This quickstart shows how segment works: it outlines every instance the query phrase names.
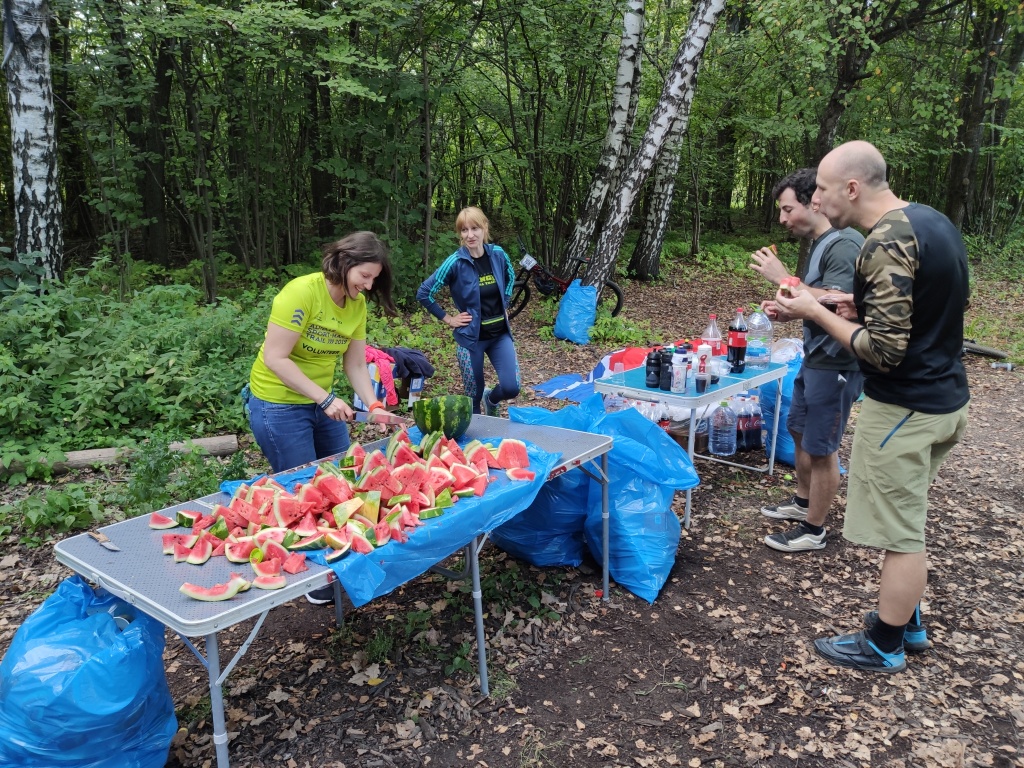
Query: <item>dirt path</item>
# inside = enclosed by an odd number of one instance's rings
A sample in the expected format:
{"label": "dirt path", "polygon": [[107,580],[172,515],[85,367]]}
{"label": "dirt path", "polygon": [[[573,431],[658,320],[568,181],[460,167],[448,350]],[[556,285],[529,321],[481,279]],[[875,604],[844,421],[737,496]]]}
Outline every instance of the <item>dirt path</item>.
{"label": "dirt path", "polygon": [[[973,398],[968,435],[946,463],[932,491],[930,580],[924,608],[934,650],[911,658],[906,672],[889,677],[832,669],[812,653],[810,643],[816,636],[857,629],[862,612],[874,607],[879,557],[876,552],[847,545],[839,535],[844,498],[833,509],[825,551],[791,556],[765,548],[762,537],[781,528],[758,514],[759,506],[792,493],[781,472],[770,478],[699,462],[702,484],[694,493],[694,525],[684,533],[671,577],[653,607],[614,585],[610,604],[596,599],[601,574],[592,563],[573,569],[533,569],[489,547],[482,560],[493,696],[481,699],[472,674],[458,667],[473,638],[471,600],[464,585],[427,576],[351,614],[342,631],[335,631],[331,611],[296,600],[271,612],[267,625],[226,683],[232,763],[239,766],[407,767],[762,766],[1023,767],[1024,705],[1024,534],[1021,529],[1023,458],[1017,437],[1022,419],[1022,374],[992,371],[984,360],[968,359]],[[205,672],[178,638],[169,636],[165,658],[181,726],[168,766],[208,766],[213,758]],[[51,548],[27,549],[9,537],[0,556],[0,649],[6,649],[14,630],[68,571],[54,563]],[[706,315],[700,300],[728,307],[749,301],[752,287],[737,283],[698,300],[655,301],[675,291],[630,286],[626,306],[667,336],[700,329],[678,329],[673,318]],[[517,329],[525,383],[535,383],[566,371],[586,372],[603,351],[538,341],[525,320]],[[251,624],[224,633],[226,647],[238,648]],[[549,616],[524,620],[530,599],[550,608]],[[387,643],[384,664],[367,667],[367,654],[378,654]]]}

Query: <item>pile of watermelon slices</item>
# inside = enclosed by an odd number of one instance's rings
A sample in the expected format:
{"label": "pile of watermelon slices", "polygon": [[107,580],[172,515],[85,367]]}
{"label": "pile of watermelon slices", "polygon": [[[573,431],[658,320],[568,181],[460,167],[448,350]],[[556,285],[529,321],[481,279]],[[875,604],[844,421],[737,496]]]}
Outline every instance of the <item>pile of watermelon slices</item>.
{"label": "pile of watermelon slices", "polygon": [[185,582],[179,591],[197,600],[224,601],[251,587],[276,590],[286,585],[285,574],[306,571],[306,551],[325,549],[327,562],[337,561],[352,551],[367,554],[392,540],[404,544],[409,533],[429,519],[437,517],[464,496],[482,496],[493,479],[492,469],[503,470],[511,480],[534,480],[525,443],[506,437],[497,447],[473,439],[464,448],[440,432],[428,433],[415,445],[404,428],[392,435],[385,448],[368,452],[358,443],[353,443],[339,463],[321,462],[309,483],[298,483],[289,490],[269,476],[238,487],[228,505],[216,505],[209,514],[187,509],[179,510],[173,518],[154,512],[150,518],[151,529],[189,528],[189,533],[167,533],[162,536],[163,552],[179,562],[201,565],[212,557],[223,556],[233,563],[249,563],[254,573],[252,580],[233,572],[229,582],[208,588]]}

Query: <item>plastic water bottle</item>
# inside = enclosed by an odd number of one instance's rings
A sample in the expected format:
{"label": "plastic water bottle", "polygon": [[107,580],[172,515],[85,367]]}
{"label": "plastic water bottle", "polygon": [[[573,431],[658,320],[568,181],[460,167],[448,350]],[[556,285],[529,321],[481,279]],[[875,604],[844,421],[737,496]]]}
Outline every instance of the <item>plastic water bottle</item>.
{"label": "plastic water bottle", "polygon": [[736,430],[737,418],[736,413],[729,407],[728,401],[723,400],[710,417],[709,450],[711,454],[721,456],[730,456],[736,453]]}
{"label": "plastic water bottle", "polygon": [[745,360],[747,369],[766,370],[771,360],[771,352],[773,340],[773,326],[767,315],[760,311],[754,311],[747,322],[746,344],[747,343]]}

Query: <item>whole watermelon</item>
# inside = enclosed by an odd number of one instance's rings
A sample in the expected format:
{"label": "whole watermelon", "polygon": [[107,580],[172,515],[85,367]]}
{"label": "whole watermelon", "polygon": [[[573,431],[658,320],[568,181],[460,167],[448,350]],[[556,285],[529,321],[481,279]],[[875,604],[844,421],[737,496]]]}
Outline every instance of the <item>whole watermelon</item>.
{"label": "whole watermelon", "polygon": [[472,400],[466,395],[448,395],[415,401],[413,405],[413,415],[416,425],[423,434],[440,430],[448,439],[457,439],[465,433],[469,426],[472,415]]}

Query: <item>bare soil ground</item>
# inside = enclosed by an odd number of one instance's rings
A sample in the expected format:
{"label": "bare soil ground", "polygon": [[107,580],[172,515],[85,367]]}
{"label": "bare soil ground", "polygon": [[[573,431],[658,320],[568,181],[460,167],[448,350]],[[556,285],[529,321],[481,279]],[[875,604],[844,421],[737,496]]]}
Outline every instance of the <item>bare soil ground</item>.
{"label": "bare soil ground", "polygon": [[[1024,711],[1024,554],[1021,426],[1022,376],[990,369],[987,360],[967,358],[973,396],[968,436],[949,458],[933,488],[929,534],[931,569],[924,610],[934,649],[909,659],[907,671],[890,677],[832,668],[812,653],[813,638],[858,629],[862,613],[875,607],[879,553],[847,544],[840,536],[845,488],[833,507],[826,550],[789,556],[764,547],[762,537],[785,526],[760,516],[759,507],[793,493],[784,466],[771,478],[700,461],[692,527],[684,532],[670,579],[653,606],[613,584],[609,603],[597,598],[601,573],[594,562],[575,568],[537,570],[489,546],[482,558],[492,696],[480,697],[475,674],[471,598],[465,585],[429,574],[349,615],[343,629],[334,627],[333,611],[298,600],[277,609],[225,685],[234,766],[401,768],[426,765],[487,767],[762,766],[1022,767]],[[679,275],[658,286],[627,285],[626,316],[650,321],[655,341],[700,332],[709,310],[722,314],[767,293],[756,281],[688,283]],[[181,726],[168,766],[211,766],[213,759],[206,672],[178,637],[169,635],[164,659]],[[69,571],[55,563],[50,546],[29,550],[10,535],[0,554],[0,651],[5,650],[18,626]],[[565,372],[586,373],[606,350],[539,340],[529,310],[514,322],[525,385]],[[224,634],[224,658],[241,645],[252,625],[248,622]],[[519,402],[557,408],[565,403],[536,400],[526,386]],[[682,516],[683,496],[678,494],[673,508]],[[847,461],[851,428],[841,453]]]}

